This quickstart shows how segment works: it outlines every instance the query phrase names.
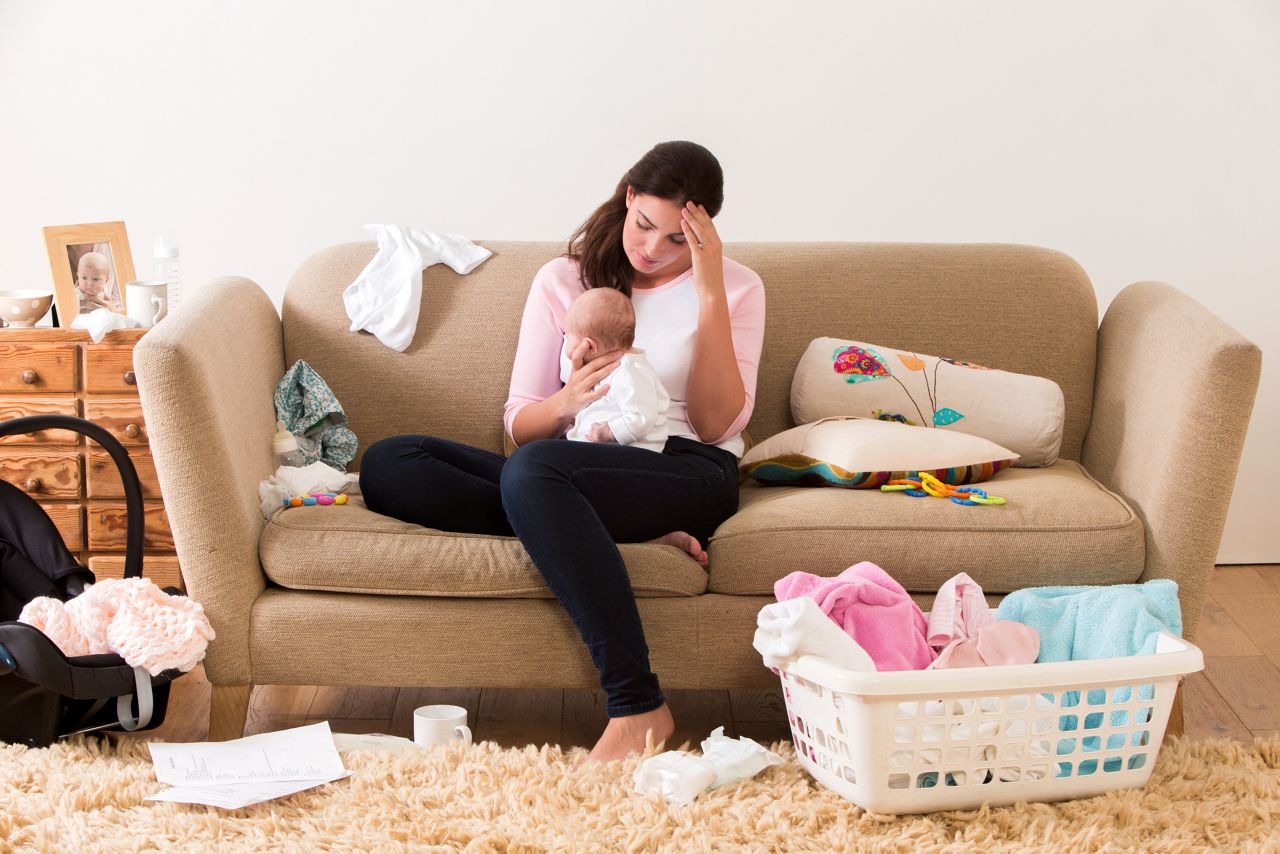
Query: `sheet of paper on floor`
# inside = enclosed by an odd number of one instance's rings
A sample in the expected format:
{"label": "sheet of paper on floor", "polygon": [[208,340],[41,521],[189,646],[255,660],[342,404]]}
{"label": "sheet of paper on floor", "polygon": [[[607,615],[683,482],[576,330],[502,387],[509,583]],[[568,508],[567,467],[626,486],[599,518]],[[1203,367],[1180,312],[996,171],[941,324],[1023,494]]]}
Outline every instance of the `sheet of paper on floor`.
{"label": "sheet of paper on floor", "polygon": [[[180,786],[166,789],[145,798],[147,800],[206,805],[227,809],[238,809],[289,795],[333,781],[329,780],[294,781],[271,783],[252,783],[206,786]],[[342,779],[350,775],[349,771],[335,779]]]}
{"label": "sheet of paper on floor", "polygon": [[151,795],[146,799],[205,804],[225,808],[238,808],[287,795],[350,776],[338,754],[327,722],[320,723],[223,742],[177,744],[154,742],[148,744],[158,781],[175,787]]}

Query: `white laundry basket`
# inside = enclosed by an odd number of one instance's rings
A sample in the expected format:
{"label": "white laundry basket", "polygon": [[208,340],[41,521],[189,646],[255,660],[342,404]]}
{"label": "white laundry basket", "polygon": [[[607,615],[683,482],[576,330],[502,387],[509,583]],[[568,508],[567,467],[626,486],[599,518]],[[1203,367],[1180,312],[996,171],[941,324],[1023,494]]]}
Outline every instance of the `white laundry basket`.
{"label": "white laundry basket", "polygon": [[1112,659],[926,671],[858,672],[844,670],[821,658],[806,655],[776,671],[781,679],[796,751],[803,766],[818,781],[866,810],[888,814],[918,813],[1012,803],[1073,799],[1144,785],[1152,772],[1180,678],[1203,669],[1202,651],[1188,641],[1162,633],[1155,654]]}

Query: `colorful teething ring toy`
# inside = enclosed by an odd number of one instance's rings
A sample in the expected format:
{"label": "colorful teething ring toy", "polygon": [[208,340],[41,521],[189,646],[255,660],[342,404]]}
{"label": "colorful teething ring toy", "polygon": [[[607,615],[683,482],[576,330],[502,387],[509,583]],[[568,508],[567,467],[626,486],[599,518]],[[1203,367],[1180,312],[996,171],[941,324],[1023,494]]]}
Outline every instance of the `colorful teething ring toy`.
{"label": "colorful teething ring toy", "polygon": [[1006,503],[1005,499],[997,496],[989,496],[987,492],[980,488],[969,486],[955,487],[947,484],[927,472],[920,472],[919,480],[908,478],[892,479],[880,487],[881,492],[903,492],[914,497],[932,497],[949,498],[955,503],[966,506],[985,505],[1002,505]]}

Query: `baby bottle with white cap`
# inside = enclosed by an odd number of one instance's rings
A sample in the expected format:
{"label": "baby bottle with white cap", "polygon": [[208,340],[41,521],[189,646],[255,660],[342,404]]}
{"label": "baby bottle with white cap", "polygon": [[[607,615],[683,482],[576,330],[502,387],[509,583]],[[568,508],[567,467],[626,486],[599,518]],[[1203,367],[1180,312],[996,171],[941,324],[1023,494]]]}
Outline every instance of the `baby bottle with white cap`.
{"label": "baby bottle with white cap", "polygon": [[283,421],[277,420],[277,432],[274,436],[272,442],[275,468],[283,466],[300,467],[305,466],[305,457],[297,442],[297,437],[287,429]]}
{"label": "baby bottle with white cap", "polygon": [[153,248],[156,280],[167,282],[167,311],[172,312],[180,301],[180,253],[174,237],[169,231],[158,236]]}

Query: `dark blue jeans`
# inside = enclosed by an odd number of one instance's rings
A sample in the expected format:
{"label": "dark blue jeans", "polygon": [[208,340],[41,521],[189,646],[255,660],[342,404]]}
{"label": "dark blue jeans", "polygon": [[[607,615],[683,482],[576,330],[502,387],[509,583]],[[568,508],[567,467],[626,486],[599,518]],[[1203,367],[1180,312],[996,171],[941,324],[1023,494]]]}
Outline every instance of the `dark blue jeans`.
{"label": "dark blue jeans", "polygon": [[609,717],[635,715],[658,708],[665,702],[655,674],[650,670],[647,645],[627,571],[615,543],[646,541],[676,530],[688,531],[705,546],[715,529],[738,508],[737,459],[732,453],[685,438],[670,438],[662,453],[636,447],[562,440],[537,440],[519,448],[510,458],[448,440],[411,434],[379,441],[365,451],[359,479],[366,504],[372,511],[428,527],[459,532],[517,536],[584,639],[600,675]]}

